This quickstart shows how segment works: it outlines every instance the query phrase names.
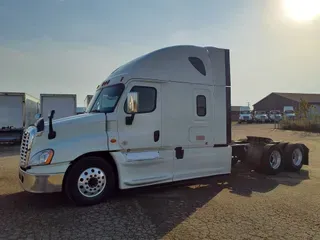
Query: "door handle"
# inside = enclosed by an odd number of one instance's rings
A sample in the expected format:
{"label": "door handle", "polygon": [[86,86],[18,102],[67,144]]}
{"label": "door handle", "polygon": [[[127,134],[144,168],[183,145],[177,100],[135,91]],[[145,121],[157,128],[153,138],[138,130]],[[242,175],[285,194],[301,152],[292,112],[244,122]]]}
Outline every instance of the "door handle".
{"label": "door handle", "polygon": [[156,131],[154,131],[154,142],[158,142],[160,137],[160,131],[158,130]]}

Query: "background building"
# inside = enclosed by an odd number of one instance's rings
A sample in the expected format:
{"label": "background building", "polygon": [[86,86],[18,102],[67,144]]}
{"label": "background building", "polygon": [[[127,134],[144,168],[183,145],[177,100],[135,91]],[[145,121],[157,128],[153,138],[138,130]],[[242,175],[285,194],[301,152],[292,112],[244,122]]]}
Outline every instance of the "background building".
{"label": "background building", "polygon": [[320,94],[316,94],[294,93],[281,93],[273,92],[253,105],[254,110],[280,110],[282,111],[284,106],[292,106],[296,109],[299,105],[300,99],[302,99],[306,101],[314,106],[316,112],[320,113]]}
{"label": "background building", "polygon": [[240,106],[231,106],[231,121],[238,121],[240,112]]}

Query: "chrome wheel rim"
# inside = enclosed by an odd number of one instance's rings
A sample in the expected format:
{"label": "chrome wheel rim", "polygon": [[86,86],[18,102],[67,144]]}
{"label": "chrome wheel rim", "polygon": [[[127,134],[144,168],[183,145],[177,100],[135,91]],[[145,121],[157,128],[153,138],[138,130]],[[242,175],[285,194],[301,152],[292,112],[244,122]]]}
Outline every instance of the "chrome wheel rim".
{"label": "chrome wheel rim", "polygon": [[104,172],[101,169],[97,168],[88,168],[81,173],[78,179],[78,189],[80,193],[84,196],[89,198],[94,197],[98,195],[105,189],[106,185],[106,176]]}
{"label": "chrome wheel rim", "polygon": [[281,160],[281,155],[279,151],[275,150],[270,154],[269,160],[270,164],[270,165],[274,170],[278,169],[280,167],[282,159]]}
{"label": "chrome wheel rim", "polygon": [[293,151],[292,156],[292,162],[295,166],[299,166],[302,162],[303,156],[301,149],[297,148]]}

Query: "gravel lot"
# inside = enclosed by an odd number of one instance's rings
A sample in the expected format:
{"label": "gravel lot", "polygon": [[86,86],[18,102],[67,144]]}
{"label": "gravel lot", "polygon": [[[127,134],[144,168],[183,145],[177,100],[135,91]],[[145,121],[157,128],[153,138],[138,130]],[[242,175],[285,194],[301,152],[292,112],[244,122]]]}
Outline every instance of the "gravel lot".
{"label": "gravel lot", "polygon": [[22,192],[18,184],[17,172],[19,147],[10,147],[0,148],[0,212],[0,239],[140,239],[231,239],[297,239],[301,240],[314,239],[320,239],[320,135],[277,130],[272,129],[273,125],[265,125],[233,125],[233,138],[237,139],[250,135],[257,135],[266,136],[279,140],[297,141],[304,142],[310,149],[310,166],[304,168],[300,173],[282,173],[278,176],[268,177],[257,174],[240,166],[236,167],[230,176],[223,176],[191,181],[169,186],[147,188],[122,192],[119,196],[97,206],[77,208],[71,205],[66,201],[62,194],[46,194],[38,195]]}

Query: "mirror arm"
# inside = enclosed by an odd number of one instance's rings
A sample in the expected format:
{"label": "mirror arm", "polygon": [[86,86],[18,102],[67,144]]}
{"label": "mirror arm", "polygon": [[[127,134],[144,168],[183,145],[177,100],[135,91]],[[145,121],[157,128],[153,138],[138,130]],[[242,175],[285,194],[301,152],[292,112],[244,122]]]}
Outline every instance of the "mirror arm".
{"label": "mirror arm", "polygon": [[132,125],[135,115],[135,113],[132,113],[131,116],[127,116],[126,119],[126,125]]}

